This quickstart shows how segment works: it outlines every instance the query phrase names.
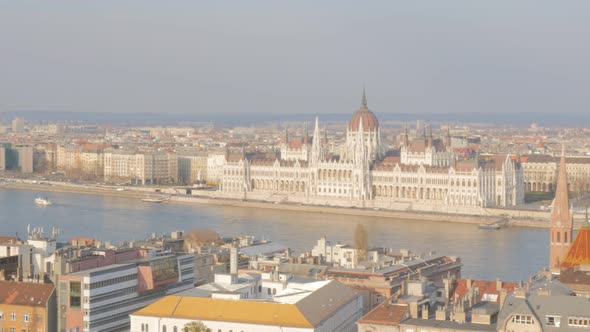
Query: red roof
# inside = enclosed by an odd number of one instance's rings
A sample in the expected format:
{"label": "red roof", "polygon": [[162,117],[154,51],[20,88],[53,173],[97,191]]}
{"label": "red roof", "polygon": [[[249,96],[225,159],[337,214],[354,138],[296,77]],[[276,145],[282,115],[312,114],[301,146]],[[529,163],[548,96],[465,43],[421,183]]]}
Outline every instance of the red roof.
{"label": "red roof", "polygon": [[20,282],[0,281],[0,304],[12,305],[35,306],[45,307],[50,296],[53,294],[54,286],[50,284]]}
{"label": "red roof", "polygon": [[[471,286],[475,291],[476,287],[479,291],[479,298],[477,302],[485,300],[490,301],[490,299],[483,299],[485,294],[493,295],[497,295],[496,302],[499,302],[499,295],[502,288],[506,290],[508,294],[509,293],[513,292],[515,287],[517,287],[517,283],[504,282],[500,281],[474,280],[471,280]],[[469,279],[457,279],[454,284],[454,288],[452,290],[450,295],[450,299],[453,300],[465,297],[469,293],[469,289],[467,286]],[[501,285],[497,284],[501,282]],[[500,287],[498,290],[498,286]]]}
{"label": "red roof", "polygon": [[378,127],[378,121],[376,117],[373,112],[372,112],[366,108],[362,107],[362,108],[354,113],[352,118],[349,124],[349,130],[354,131],[359,131],[359,125],[362,118],[363,125],[363,131],[376,131]]}
{"label": "red roof", "polygon": [[590,226],[582,226],[578,232],[561,266],[562,268],[566,268],[578,266],[584,264],[590,264]]}
{"label": "red roof", "polygon": [[359,320],[358,323],[363,324],[397,325],[407,316],[408,310],[408,306],[400,304],[392,304],[388,301],[385,301]]}

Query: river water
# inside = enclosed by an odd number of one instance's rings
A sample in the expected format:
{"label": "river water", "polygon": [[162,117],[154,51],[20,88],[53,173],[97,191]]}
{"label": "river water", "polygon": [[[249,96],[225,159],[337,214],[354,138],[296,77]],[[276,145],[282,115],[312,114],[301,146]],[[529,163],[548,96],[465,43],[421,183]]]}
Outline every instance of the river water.
{"label": "river water", "polygon": [[[338,241],[352,244],[355,225],[362,222],[367,228],[371,245],[397,249],[404,248],[423,253],[434,251],[438,254],[459,256],[464,264],[462,276],[484,279],[501,278],[508,281],[526,280],[529,276],[547,265],[548,255],[548,229],[508,228],[497,231],[477,229],[477,225],[353,216],[206,205],[196,205],[167,203],[151,204],[130,198],[23,190],[0,189],[0,235],[12,235],[17,232],[25,238],[27,224],[34,226],[43,226],[47,235],[53,225],[61,230],[59,240],[64,242],[74,236],[91,237],[115,243],[126,240],[143,239],[153,232],[160,234],[178,230],[187,231],[194,228],[211,228],[223,236],[252,235],[259,239],[269,239],[294,249],[297,254],[311,249],[322,234],[334,243]],[[34,199],[38,196],[47,196],[55,205],[47,207],[35,206]]]}

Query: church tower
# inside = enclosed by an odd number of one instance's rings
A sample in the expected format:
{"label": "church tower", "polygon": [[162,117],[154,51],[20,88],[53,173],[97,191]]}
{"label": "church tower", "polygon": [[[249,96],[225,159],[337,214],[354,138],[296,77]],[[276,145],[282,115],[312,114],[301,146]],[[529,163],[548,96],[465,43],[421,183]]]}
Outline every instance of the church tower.
{"label": "church tower", "polygon": [[565,159],[565,151],[563,147],[559,168],[556,192],[551,213],[550,228],[550,260],[549,264],[550,270],[554,273],[559,273],[561,264],[562,264],[571,246],[573,229],[573,215],[570,210],[568,195],[567,177]]}

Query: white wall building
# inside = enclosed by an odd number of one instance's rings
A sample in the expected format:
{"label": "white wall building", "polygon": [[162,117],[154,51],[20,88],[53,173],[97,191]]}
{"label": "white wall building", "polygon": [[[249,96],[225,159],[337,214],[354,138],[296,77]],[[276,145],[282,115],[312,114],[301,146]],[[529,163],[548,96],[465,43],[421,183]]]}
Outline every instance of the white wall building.
{"label": "white wall building", "polygon": [[[356,331],[356,321],[362,316],[363,306],[361,295],[337,281],[319,281],[278,288],[268,299],[252,301],[243,299],[211,298],[202,298],[191,296],[169,296],[130,315],[132,332],[164,331],[169,332],[180,331],[189,322],[200,321],[213,331],[260,332],[272,331],[291,332],[317,331],[326,332],[336,331],[349,332]],[[277,285],[283,286],[285,282],[277,281]]]}

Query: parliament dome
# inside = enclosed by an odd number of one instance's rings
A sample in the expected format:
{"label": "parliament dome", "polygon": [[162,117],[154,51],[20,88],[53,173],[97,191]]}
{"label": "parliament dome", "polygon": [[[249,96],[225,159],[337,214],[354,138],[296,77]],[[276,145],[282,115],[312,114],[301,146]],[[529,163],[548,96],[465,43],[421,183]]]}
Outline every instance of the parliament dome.
{"label": "parliament dome", "polygon": [[362,99],[361,108],[354,113],[348,127],[350,131],[359,131],[359,125],[362,118],[363,130],[364,132],[372,131],[376,131],[379,126],[378,121],[374,113],[369,110],[367,106],[367,102],[364,90]]}

